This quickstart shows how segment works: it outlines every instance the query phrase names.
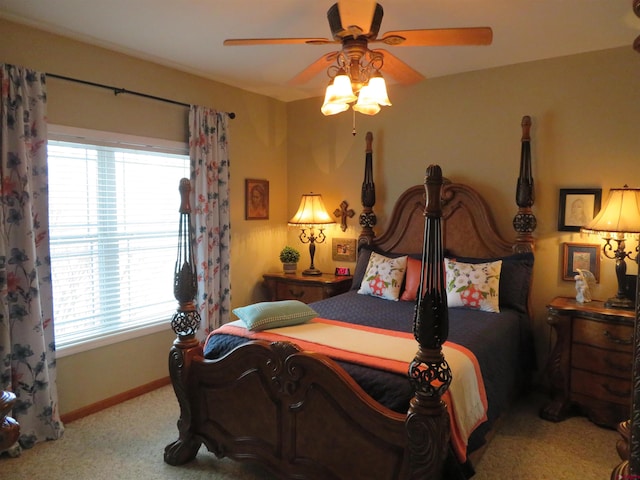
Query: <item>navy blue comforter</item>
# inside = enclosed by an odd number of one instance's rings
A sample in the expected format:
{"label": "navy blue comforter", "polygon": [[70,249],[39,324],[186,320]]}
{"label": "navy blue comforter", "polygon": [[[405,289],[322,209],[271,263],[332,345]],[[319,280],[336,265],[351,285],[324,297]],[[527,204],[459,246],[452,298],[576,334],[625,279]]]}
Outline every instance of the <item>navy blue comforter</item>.
{"label": "navy blue comforter", "polygon": [[[504,309],[498,314],[462,308],[450,308],[449,313],[449,341],[462,345],[474,353],[478,361],[484,381],[488,400],[488,422],[479,428],[477,438],[482,438],[482,434],[511,402],[515,393],[522,387],[523,380],[529,377],[533,364],[533,350],[530,336],[528,319],[525,315],[514,310]],[[319,317],[398,331],[413,332],[414,302],[392,301],[359,294],[355,290],[309,305],[318,312]],[[397,412],[406,413],[413,393],[406,376],[394,374],[344,362],[338,362],[367,393],[383,405]],[[248,339],[228,335],[214,335],[205,347],[205,358],[217,359]],[[474,450],[473,437],[469,445],[470,451]]]}

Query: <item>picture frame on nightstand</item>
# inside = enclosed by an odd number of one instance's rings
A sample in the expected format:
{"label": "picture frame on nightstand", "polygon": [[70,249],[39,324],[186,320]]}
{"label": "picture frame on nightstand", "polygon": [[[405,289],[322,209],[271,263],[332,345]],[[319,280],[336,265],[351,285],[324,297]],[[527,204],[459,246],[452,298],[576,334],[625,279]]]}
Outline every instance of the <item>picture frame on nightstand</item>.
{"label": "picture frame on nightstand", "polygon": [[598,284],[600,277],[600,245],[596,244],[563,243],[563,260],[562,279],[568,281],[573,281],[578,269],[587,270],[593,274]]}
{"label": "picture frame on nightstand", "polygon": [[345,262],[356,262],[356,238],[332,238],[332,258],[334,261]]}

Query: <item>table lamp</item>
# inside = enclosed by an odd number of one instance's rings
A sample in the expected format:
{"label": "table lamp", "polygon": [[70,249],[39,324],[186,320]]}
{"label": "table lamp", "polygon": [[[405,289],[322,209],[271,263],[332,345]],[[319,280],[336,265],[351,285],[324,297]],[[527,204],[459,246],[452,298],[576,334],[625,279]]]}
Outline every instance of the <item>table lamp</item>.
{"label": "table lamp", "polygon": [[[631,251],[626,251],[625,241],[633,238],[637,240],[640,233],[640,189],[629,188],[626,184],[623,188],[611,189],[605,205],[593,220],[580,230],[583,232],[597,234],[606,240],[603,249],[604,255],[608,258],[616,260],[615,270],[618,283],[618,288],[616,296],[608,299],[605,303],[605,307],[612,308],[634,309],[636,303],[627,295],[626,258],[633,260]],[[635,251],[637,259],[638,248],[636,244]],[[616,249],[612,244],[612,240],[616,242]]]}
{"label": "table lamp", "polygon": [[[314,259],[316,243],[323,243],[325,239],[324,229],[326,225],[335,223],[335,222],[325,208],[322,198],[320,194],[309,193],[302,196],[298,210],[288,223],[291,226],[298,226],[302,229],[299,238],[302,243],[309,243],[309,250],[311,262],[310,267],[302,272],[303,275],[321,275],[321,271],[315,268],[314,263]],[[319,231],[317,236],[313,233],[316,226]],[[310,229],[307,235],[307,229]]]}

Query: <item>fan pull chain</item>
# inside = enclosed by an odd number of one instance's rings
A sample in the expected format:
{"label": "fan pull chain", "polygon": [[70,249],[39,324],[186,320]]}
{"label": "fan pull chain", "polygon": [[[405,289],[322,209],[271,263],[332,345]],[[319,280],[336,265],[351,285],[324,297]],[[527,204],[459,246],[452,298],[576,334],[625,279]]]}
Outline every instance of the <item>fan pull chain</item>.
{"label": "fan pull chain", "polygon": [[355,110],[352,109],[353,120],[352,121],[352,135],[355,136],[356,136],[356,121]]}

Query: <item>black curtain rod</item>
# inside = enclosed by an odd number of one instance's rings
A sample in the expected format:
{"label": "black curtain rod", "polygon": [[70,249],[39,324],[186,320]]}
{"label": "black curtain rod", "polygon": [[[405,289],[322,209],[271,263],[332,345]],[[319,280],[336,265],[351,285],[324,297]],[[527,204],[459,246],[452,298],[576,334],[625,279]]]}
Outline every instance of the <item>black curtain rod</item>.
{"label": "black curtain rod", "polygon": [[[54,78],[87,85],[107,89],[113,91],[114,95],[123,94],[128,94],[164,102],[185,107],[190,108],[189,104],[173,100],[151,95],[125,89],[88,81],[73,78],[50,73],[46,73],[47,76]],[[234,112],[228,112],[227,114],[232,120],[236,116]]]}

